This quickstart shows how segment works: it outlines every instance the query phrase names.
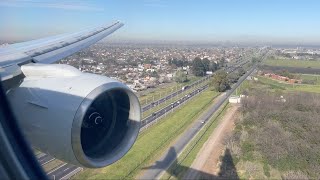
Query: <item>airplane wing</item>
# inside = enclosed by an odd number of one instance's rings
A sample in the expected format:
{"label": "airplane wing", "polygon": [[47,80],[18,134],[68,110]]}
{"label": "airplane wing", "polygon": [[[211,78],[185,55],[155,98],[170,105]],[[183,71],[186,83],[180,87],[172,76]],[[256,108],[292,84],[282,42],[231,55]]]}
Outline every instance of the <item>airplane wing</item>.
{"label": "airplane wing", "polygon": [[22,73],[19,66],[24,64],[31,63],[42,63],[47,64],[52,63],[75,53],[95,43],[100,40],[109,35],[124,25],[120,22],[116,22],[111,25],[102,26],[88,29],[78,32],[74,33],[70,33],[32,41],[14,44],[0,48],[0,74],[2,81],[10,79]]}

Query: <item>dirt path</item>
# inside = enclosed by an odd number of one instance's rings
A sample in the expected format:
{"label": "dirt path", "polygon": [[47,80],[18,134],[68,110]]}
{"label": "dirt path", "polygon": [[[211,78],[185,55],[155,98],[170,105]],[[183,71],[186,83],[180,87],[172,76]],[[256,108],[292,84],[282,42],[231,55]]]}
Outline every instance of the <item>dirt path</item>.
{"label": "dirt path", "polygon": [[228,109],[219,125],[218,125],[209,138],[203,146],[199,152],[195,160],[192,164],[189,171],[186,173],[183,179],[196,179],[200,178],[201,174],[205,173],[210,174],[214,176],[216,176],[218,172],[218,168],[217,165],[219,161],[219,157],[222,153],[223,149],[224,146],[222,142],[224,138],[227,134],[231,132],[234,126],[234,118],[237,112],[239,106],[237,105],[233,105]]}

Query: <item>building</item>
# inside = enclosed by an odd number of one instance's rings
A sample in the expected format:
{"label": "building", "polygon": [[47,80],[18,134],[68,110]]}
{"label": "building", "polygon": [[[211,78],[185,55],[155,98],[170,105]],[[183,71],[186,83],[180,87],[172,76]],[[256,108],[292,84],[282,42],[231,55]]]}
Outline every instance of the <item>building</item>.
{"label": "building", "polygon": [[231,97],[230,95],[229,102],[230,103],[235,103],[233,104],[237,103],[240,103],[241,101],[241,100],[240,96],[236,96],[232,95]]}

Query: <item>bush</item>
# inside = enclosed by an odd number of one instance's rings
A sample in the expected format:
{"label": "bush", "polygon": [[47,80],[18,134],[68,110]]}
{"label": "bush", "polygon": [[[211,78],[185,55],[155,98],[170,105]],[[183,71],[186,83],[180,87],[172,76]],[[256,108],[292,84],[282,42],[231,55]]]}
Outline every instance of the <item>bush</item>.
{"label": "bush", "polygon": [[[287,101],[281,103],[279,94],[264,91],[259,89],[247,92],[249,97],[242,100],[242,119],[236,125],[236,130],[232,136],[233,144],[241,148],[240,153],[236,155],[242,161],[262,161],[264,174],[270,178],[270,169],[271,167],[276,169],[283,173],[283,178],[294,177],[303,177],[315,178],[320,177],[320,157],[319,153],[320,145],[320,123],[319,119],[320,115],[320,95],[309,93],[280,93]],[[255,156],[252,154],[260,154],[262,159]],[[291,172],[301,172],[294,174]],[[242,138],[237,138],[239,136]]]}
{"label": "bush", "polygon": [[223,70],[221,70],[217,72],[213,77],[212,84],[215,90],[219,92],[221,92],[225,91],[230,88],[229,82],[227,77],[227,73]]}
{"label": "bush", "polygon": [[181,83],[188,81],[187,80],[187,76],[185,72],[181,70],[178,70],[175,74],[174,79],[176,82]]}
{"label": "bush", "polygon": [[302,82],[304,84],[309,84],[314,85],[318,82],[317,81],[316,79],[303,79]]}

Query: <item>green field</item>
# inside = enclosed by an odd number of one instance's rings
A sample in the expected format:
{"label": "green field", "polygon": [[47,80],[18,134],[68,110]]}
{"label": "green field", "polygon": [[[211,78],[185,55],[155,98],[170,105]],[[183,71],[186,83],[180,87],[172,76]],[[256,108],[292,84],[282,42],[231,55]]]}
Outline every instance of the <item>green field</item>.
{"label": "green field", "polygon": [[320,85],[320,75],[303,74],[302,74],[294,74],[298,77],[300,78],[298,79],[302,79],[302,82],[307,81],[305,80],[310,81],[314,82],[315,85]]}
{"label": "green field", "polygon": [[264,66],[265,65],[274,66],[293,67],[308,68],[316,68],[320,69],[320,60],[316,61],[304,60],[284,59],[270,59],[263,61]]}
{"label": "green field", "polygon": [[163,152],[169,145],[169,144],[181,134],[212,102],[217,93],[212,91],[205,91],[193,99],[188,102],[174,113],[170,114],[165,118],[158,123],[142,132],[139,136],[133,147],[131,149],[122,159],[110,166],[104,168],[98,169],[86,169],[75,176],[74,179],[130,179],[134,178],[141,169],[153,160]]}
{"label": "green field", "polygon": [[[220,120],[224,115],[228,107],[226,102],[225,105],[222,106],[219,111],[212,116],[209,122],[196,136],[187,146],[186,148],[177,159],[178,159],[168,170],[161,178],[162,179],[179,179],[183,178],[184,174],[187,172],[188,168],[183,168],[186,167],[190,167],[193,162],[195,159],[198,153],[204,144],[208,139],[220,121]],[[172,174],[174,174],[177,176],[172,176]]]}
{"label": "green field", "polygon": [[242,94],[245,90],[251,87],[253,83],[253,81],[249,80],[244,80],[243,83],[241,83],[239,87],[233,92],[233,95],[238,95]]}
{"label": "green field", "polygon": [[296,91],[309,92],[320,93],[320,85],[314,85],[296,84],[288,84],[284,82],[275,80],[265,77],[259,76],[258,78],[260,83],[267,85],[271,88],[269,89],[277,90],[292,91]]}

